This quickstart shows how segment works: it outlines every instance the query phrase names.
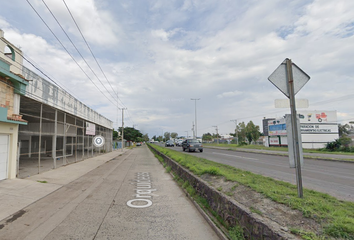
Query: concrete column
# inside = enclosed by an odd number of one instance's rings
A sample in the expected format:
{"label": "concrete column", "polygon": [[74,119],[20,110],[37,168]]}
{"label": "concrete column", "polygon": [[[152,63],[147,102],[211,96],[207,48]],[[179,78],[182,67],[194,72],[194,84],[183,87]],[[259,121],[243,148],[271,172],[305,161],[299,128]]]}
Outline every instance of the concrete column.
{"label": "concrete column", "polygon": [[54,170],[56,167],[56,153],[57,137],[57,108],[55,111],[54,131],[54,135],[52,141],[52,149],[53,165]]}
{"label": "concrete column", "polygon": [[38,175],[40,172],[41,152],[41,139],[42,135],[41,137],[42,133],[42,116],[43,108],[43,104],[41,104],[40,111],[40,118],[39,133],[39,148],[38,146],[39,151],[37,152],[39,152],[38,161]]}
{"label": "concrete column", "polygon": [[63,140],[63,165],[66,165],[66,113],[64,113],[64,124],[63,129],[64,133]]}

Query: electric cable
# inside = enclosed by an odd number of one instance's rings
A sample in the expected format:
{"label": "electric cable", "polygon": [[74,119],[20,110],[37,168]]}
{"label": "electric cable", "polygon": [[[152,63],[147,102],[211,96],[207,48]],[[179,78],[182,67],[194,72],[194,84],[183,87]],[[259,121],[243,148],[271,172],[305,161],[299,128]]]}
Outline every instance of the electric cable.
{"label": "electric cable", "polygon": [[78,63],[75,59],[69,52],[63,44],[44,20],[32,5],[29,1],[30,0],[26,0],[31,7],[42,21],[47,27],[53,35],[61,45],[64,49],[77,65],[86,76],[94,85],[113,105],[117,107],[115,103],[105,95],[102,91],[94,82],[83,69]]}
{"label": "electric cable", "polygon": [[102,82],[97,75],[93,70],[81,53],[73,42],[72,40],[62,26],[55,16],[51,10],[45,2],[44,0],[42,0],[42,1],[48,10],[51,14],[52,16],[60,27],[71,43],[81,57],[84,61],[93,74],[94,74],[101,84],[105,89],[111,96],[113,99],[115,98],[109,91]]}

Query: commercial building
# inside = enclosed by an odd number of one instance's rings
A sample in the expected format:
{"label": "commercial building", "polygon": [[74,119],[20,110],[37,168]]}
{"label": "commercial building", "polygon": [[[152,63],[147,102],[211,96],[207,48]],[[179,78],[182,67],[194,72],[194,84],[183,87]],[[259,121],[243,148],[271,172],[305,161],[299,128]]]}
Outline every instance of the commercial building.
{"label": "commercial building", "polygon": [[[25,177],[54,168],[107,152],[112,151],[112,136],[113,122],[99,114],[56,85],[46,80],[22,65],[22,52],[4,38],[4,33],[0,30],[0,81],[0,88],[1,92],[0,99],[0,167],[1,179],[20,177]],[[96,148],[93,143],[94,137],[99,135],[103,138],[105,143]]]}
{"label": "commercial building", "polygon": [[[337,115],[336,111],[298,111],[299,118],[300,122],[300,126],[302,143],[302,148],[313,149],[324,148],[327,143],[339,138],[339,135],[337,119]],[[287,134],[286,123],[285,118],[276,119],[268,121],[268,129],[269,135],[268,140],[269,146],[287,146]]]}

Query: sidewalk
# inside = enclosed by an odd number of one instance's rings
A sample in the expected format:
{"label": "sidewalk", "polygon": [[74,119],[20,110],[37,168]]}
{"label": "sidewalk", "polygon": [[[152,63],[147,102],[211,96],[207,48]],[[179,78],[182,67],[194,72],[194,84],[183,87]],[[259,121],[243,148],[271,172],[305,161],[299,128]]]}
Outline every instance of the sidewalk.
{"label": "sidewalk", "polygon": [[[3,202],[8,206],[1,206],[0,212],[9,210],[0,224],[0,239],[5,240],[22,239],[26,240],[39,239],[63,239],[134,239],[138,240],[197,239],[204,240],[227,239],[204,214],[203,215],[157,159],[147,146],[141,146],[128,151],[119,156],[120,152],[113,152],[41,174],[22,180],[0,182],[1,195],[8,196]],[[36,181],[46,181],[49,183],[41,183]]]}
{"label": "sidewalk", "polygon": [[37,201],[60,188],[94,169],[108,161],[121,155],[130,150],[124,149],[124,151],[118,150],[92,158],[87,159],[82,161],[45,172],[23,179],[9,179],[0,181],[0,221],[14,214],[18,211]]}

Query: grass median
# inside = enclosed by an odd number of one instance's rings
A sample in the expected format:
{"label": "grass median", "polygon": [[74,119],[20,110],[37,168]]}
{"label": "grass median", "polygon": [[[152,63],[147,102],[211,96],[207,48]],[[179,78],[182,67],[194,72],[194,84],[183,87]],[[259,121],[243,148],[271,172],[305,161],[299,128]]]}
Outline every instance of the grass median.
{"label": "grass median", "polygon": [[236,182],[249,187],[270,199],[278,203],[284,204],[293,209],[300,210],[305,217],[314,219],[322,225],[323,229],[323,233],[305,233],[297,229],[292,230],[292,232],[303,237],[305,239],[327,239],[328,236],[333,238],[348,239],[354,240],[354,203],[352,202],[339,200],[327,194],[312,190],[304,189],[304,198],[297,198],[297,189],[296,185],[266,177],[246,171],[198,157],[169,149],[152,144],[151,146],[174,160],[184,167],[188,169],[195,174],[200,176],[207,173],[213,175],[222,176],[228,181]]}

